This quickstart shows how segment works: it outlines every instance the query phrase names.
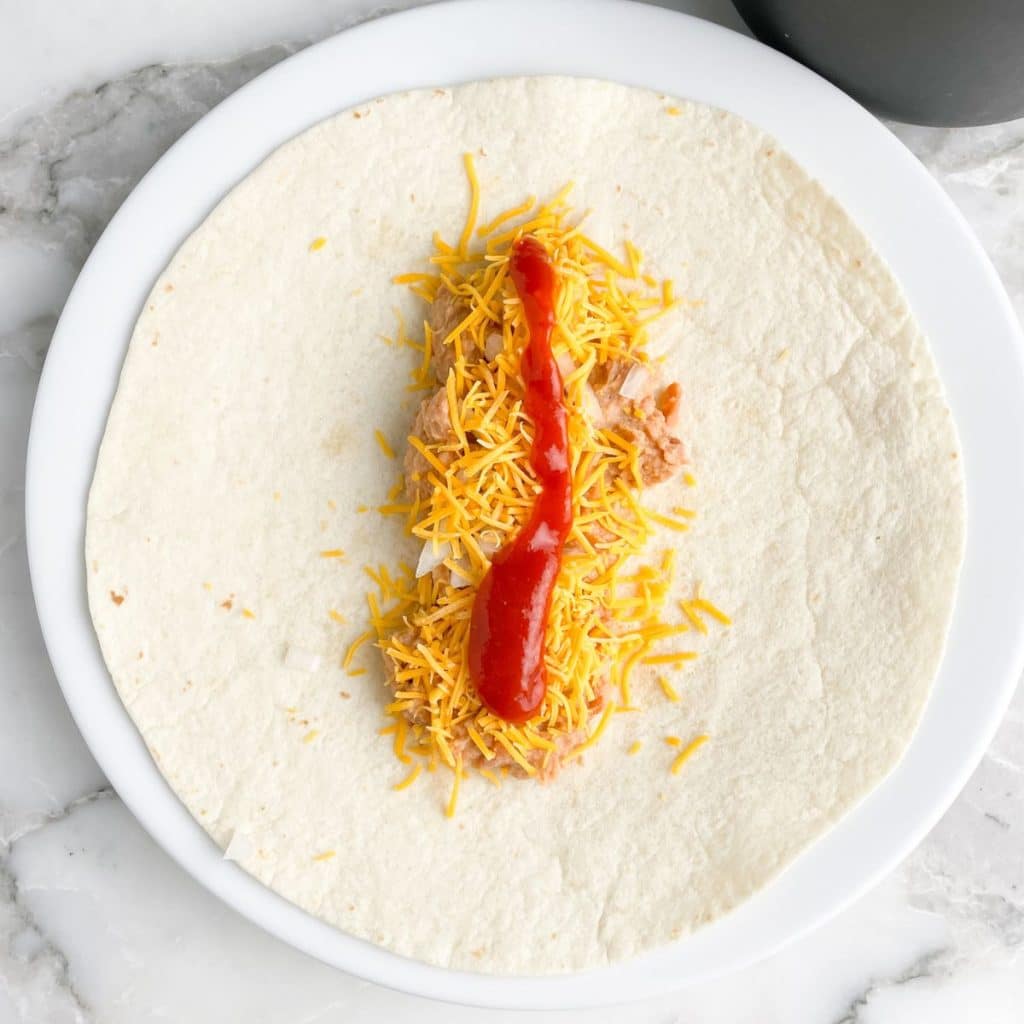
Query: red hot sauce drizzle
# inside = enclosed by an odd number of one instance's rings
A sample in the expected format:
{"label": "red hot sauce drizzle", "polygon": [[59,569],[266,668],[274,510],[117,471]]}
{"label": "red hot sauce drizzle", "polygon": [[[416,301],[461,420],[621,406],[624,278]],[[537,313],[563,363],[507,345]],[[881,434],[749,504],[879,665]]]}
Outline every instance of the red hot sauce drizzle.
{"label": "red hot sauce drizzle", "polygon": [[510,259],[510,274],[521,302],[529,335],[521,365],[525,388],[524,409],[535,427],[529,462],[542,488],[525,527],[496,554],[476,593],[471,617],[468,656],[470,673],[483,703],[500,718],[519,725],[537,714],[546,693],[545,638],[552,594],[560,569],[564,545],[572,525],[572,493],[567,416],[561,374],[551,351],[551,335],[555,324],[556,270],[544,247],[534,237],[524,236],[514,244]]}

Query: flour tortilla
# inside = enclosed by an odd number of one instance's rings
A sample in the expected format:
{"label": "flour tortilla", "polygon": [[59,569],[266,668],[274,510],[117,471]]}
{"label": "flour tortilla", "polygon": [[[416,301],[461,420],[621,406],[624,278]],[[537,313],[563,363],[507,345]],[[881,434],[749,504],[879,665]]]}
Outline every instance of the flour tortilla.
{"label": "flour tortilla", "polygon": [[[965,506],[957,437],[930,354],[895,280],[849,217],[775,142],[736,115],[604,82],[550,78],[497,81],[388,97],[320,124],[281,148],[228,196],[182,247],[152,291],[132,339],[90,492],[86,546],[91,613],[112,678],[166,778],[209,834],[270,888],[344,931],[433,964],[496,973],[553,973],[595,967],[669,942],[728,911],[767,883],[891,770],[912,736],[941,655],[962,552]],[[656,508],[692,503],[701,513],[690,534],[666,533],[653,548],[678,547],[682,596],[699,580],[736,624],[697,641],[703,656],[672,679],[683,700],[669,704],[649,676],[634,684],[643,713],[616,716],[598,747],[553,784],[465,782],[454,821],[441,814],[452,776],[440,770],[400,793],[390,788],[407,773],[379,734],[386,696],[377,652],[366,647],[355,661],[370,671],[352,678],[339,665],[347,644],[366,627],[363,564],[417,559],[397,520],[356,510],[379,504],[399,472],[373,442],[377,427],[401,450],[416,400],[405,388],[411,352],[384,344],[399,310],[412,326],[425,311],[391,276],[423,267],[435,228],[456,239],[469,201],[461,154],[476,152],[486,216],[574,180],[577,209],[591,209],[590,233],[612,248],[629,236],[693,304],[667,328],[667,376],[684,384],[683,430],[699,485],[671,484],[649,495]],[[663,736],[712,738],[676,777]],[[314,673],[285,666],[289,646],[322,656]],[[318,555],[342,547],[345,561]]]}

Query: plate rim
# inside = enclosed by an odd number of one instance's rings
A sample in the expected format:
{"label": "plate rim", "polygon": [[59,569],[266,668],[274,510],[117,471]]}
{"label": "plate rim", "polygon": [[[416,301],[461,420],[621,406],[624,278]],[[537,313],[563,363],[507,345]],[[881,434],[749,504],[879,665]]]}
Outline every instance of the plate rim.
{"label": "plate rim", "polygon": [[[815,73],[744,35],[693,16],[628,0],[519,0],[514,11],[542,16],[552,38],[530,51],[518,25],[506,30],[496,72],[480,75],[474,54],[439,75],[403,67],[392,88],[379,89],[369,62],[380,47],[442,34],[457,22],[463,46],[474,32],[484,38],[500,6],[489,0],[446,0],[363,23],[295,54],[248,82],[190,128],[147,173],[114,215],[83,268],[60,317],[41,376],[30,429],[26,473],[26,536],[33,593],[47,650],[73,718],[103,771],[140,824],[194,879],[248,918],[290,944],[353,974],[408,993],[493,1008],[560,1009],[600,1006],[663,994],[760,960],[831,918],[878,882],[917,845],[955,798],[987,748],[1015,689],[1024,661],[1024,633],[1007,638],[999,678],[989,683],[985,714],[973,726],[972,738],[941,785],[922,774],[910,756],[935,705],[935,694],[966,631],[982,628],[965,610],[963,574],[950,641],[925,714],[903,760],[886,779],[768,887],[725,918],[683,940],[624,963],[570,975],[501,977],[455,971],[410,960],[338,931],[289,903],[223,857],[164,781],[114,689],[99,653],[85,598],[84,500],[52,510],[53,495],[73,498],[74,485],[60,477],[85,475],[86,494],[118,373],[89,398],[68,391],[89,319],[105,280],[131,277],[131,323],[163,264],[215,203],[271,151],[320,119],[366,99],[420,85],[448,84],[520,73],[598,77],[736,108],[707,94],[736,98],[747,85],[715,75],[682,91],[662,84],[687,78],[671,61],[684,51],[699,70],[711,57],[768,75],[777,112],[744,100],[737,111],[773,133],[814,175],[835,163],[835,147],[850,160],[824,179],[887,260],[904,245],[884,219],[905,202],[907,223],[921,227],[925,217],[938,217],[935,229],[922,235],[951,246],[953,268],[929,267],[922,279],[912,265],[898,278],[911,297],[959,273],[977,286],[966,301],[1003,347],[1001,390],[1024,397],[1024,339],[1013,308],[991,263],[951,198],[882,123]],[[819,909],[800,913],[794,926],[757,947],[702,964],[691,955],[709,933],[741,929],[784,909],[793,874],[813,874],[836,842],[870,856],[843,893],[814,891]],[[167,207],[192,204],[193,219],[160,229],[173,242],[123,273],[128,242],[142,222],[178,215],[156,209],[176,174],[204,150],[218,159],[217,172],[170,195]],[[892,795],[895,783],[931,786],[929,806],[898,826],[899,837],[880,854],[856,834],[868,811],[883,815],[901,802]],[[102,408],[98,437],[73,439],[70,447],[92,451],[85,465],[66,459],[65,423],[86,402]],[[1024,413],[1001,410],[1018,429],[1008,447],[1011,498],[1024,500]],[[865,158],[851,151],[860,144],[887,172],[870,201],[860,205]],[[1024,579],[1005,590],[1010,599],[1001,624],[1011,631],[1024,619]],[[981,545],[971,499],[974,456],[965,458],[968,497],[967,558]],[[940,297],[913,310],[931,341],[946,302]],[[131,330],[97,354],[119,368]],[[946,392],[959,355],[935,353]],[[1024,541],[1012,546],[1004,562],[1024,570]],[[334,85],[327,103],[298,80]],[[305,88],[302,109],[285,109]],[[346,75],[340,82],[331,75],[347,59]],[[794,122],[796,103],[806,104]],[[994,571],[986,554],[981,567]]]}

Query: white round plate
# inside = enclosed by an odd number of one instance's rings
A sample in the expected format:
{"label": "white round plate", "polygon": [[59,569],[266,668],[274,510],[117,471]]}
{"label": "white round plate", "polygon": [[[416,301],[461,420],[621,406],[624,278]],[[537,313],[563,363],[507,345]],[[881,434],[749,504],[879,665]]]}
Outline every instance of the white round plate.
{"label": "white round plate", "polygon": [[[993,269],[952,203],[906,149],[873,117],[814,73],[744,36],[664,9],[613,0],[523,0],[503,6],[487,0],[469,0],[416,9],[350,30],[296,55],[248,84],[205,117],[155,165],[118,212],[91,255],[65,307],[46,362],[32,423],[26,502],[31,571],[44,638],[74,718],[111,783],[149,833],[202,884],[269,932],[329,963],[386,986],[458,1002],[509,1008],[563,1008],[625,1001],[662,993],[757,960],[825,921],[876,882],[917,844],[955,797],[982,755],[1008,703],[1024,659],[1024,536],[1019,517],[1024,505],[1024,367],[1019,326]],[[543,978],[495,978],[440,969],[393,955],[313,919],[228,862],[166,785],[117,696],[102,660],[87,610],[83,548],[86,498],[105,421],[133,324],[152,283],[179,245],[222,196],[282,142],[342,108],[397,90],[511,75],[547,73],[606,78],[728,108],[769,131],[843,202],[895,271],[933,347],[961,434],[967,479],[969,518],[967,550],[948,648],[922,723],[899,767],[865,801],[764,891],[718,923],[634,961],[581,974]]]}

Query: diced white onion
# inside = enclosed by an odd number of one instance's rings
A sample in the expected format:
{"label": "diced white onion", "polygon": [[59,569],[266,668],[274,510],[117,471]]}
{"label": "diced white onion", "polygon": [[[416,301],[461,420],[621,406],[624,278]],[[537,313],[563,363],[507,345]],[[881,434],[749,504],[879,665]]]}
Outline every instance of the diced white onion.
{"label": "diced white onion", "polygon": [[563,380],[577,369],[577,365],[570,352],[564,352],[555,358]]}
{"label": "diced white onion", "polygon": [[648,345],[646,351],[648,356],[649,364],[657,364],[663,361],[672,351],[671,339],[661,339],[655,344],[653,343]]}
{"label": "diced white onion", "polygon": [[452,552],[450,543],[446,541],[437,544],[436,551],[433,541],[427,540],[424,545],[417,564],[416,573],[416,578],[422,577],[430,573],[436,568],[442,564],[445,559],[449,557]]}
{"label": "diced white onion", "polygon": [[500,549],[501,545],[499,538],[493,533],[488,532],[481,535],[478,539],[478,545],[483,554],[489,558]]}
{"label": "diced white onion", "polygon": [[485,356],[488,361],[492,361],[503,351],[503,338],[501,334],[494,332],[490,332],[485,339],[484,348]]}
{"label": "diced white onion", "polygon": [[645,397],[650,388],[650,373],[643,365],[637,364],[631,368],[619,389],[620,396],[630,400],[636,400]]}
{"label": "diced white onion", "polygon": [[469,573],[461,563],[457,563],[458,569],[450,573],[450,585],[456,589],[462,589],[471,586],[472,582]]}
{"label": "diced white onion", "polygon": [[223,853],[223,859],[237,862],[250,858],[254,851],[253,841],[239,830],[235,830],[229,843]]}
{"label": "diced white onion", "polygon": [[590,421],[593,426],[600,427],[605,425],[605,416],[597,397],[593,389],[589,384],[585,384],[582,390],[582,408],[585,415]]}
{"label": "diced white onion", "polygon": [[297,646],[289,645],[286,650],[284,662],[286,668],[312,673],[317,671],[321,662],[320,655]]}
{"label": "diced white onion", "polygon": [[559,542],[558,535],[548,524],[541,522],[535,527],[533,537],[530,544],[530,549],[536,551],[556,551]]}

